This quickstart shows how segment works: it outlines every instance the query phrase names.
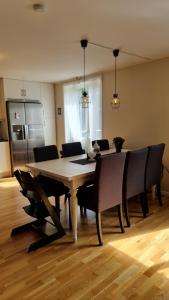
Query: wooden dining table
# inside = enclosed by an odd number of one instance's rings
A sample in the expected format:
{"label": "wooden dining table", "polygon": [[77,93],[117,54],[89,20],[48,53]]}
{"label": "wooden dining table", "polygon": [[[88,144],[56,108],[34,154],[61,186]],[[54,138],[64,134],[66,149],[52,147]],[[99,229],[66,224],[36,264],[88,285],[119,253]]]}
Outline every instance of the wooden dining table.
{"label": "wooden dining table", "polygon": [[[57,180],[62,182],[70,189],[71,199],[70,203],[71,213],[72,224],[73,238],[74,241],[77,241],[77,218],[78,210],[77,199],[76,195],[78,187],[88,180],[92,179],[94,175],[96,163],[95,161],[88,163],[84,164],[80,164],[79,160],[85,163],[86,153],[81,155],[75,156],[40,162],[30,163],[26,165],[31,172],[35,176],[41,174]],[[110,149],[101,152],[101,155],[104,155],[114,153],[116,149]],[[124,152],[128,151],[127,149],[123,149]]]}

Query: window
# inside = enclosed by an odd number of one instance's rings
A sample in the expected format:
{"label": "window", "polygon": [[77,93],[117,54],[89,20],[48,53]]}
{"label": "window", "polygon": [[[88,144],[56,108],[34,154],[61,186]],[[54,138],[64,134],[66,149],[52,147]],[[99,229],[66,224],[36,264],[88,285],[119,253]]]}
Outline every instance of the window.
{"label": "window", "polygon": [[86,81],[86,88],[88,92],[90,101],[89,108],[82,108],[81,102],[81,94],[83,87],[83,82],[79,83],[73,83],[64,85],[64,111],[65,133],[65,138],[66,142],[81,141],[84,148],[87,149],[89,144],[93,140],[102,138],[102,82],[100,76]]}

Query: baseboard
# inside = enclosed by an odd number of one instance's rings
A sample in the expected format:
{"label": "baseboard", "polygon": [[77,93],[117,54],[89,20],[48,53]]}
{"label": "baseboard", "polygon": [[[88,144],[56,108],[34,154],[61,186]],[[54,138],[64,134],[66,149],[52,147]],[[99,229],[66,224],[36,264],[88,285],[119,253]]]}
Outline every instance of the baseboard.
{"label": "baseboard", "polygon": [[11,172],[9,171],[5,171],[7,172],[0,172],[0,179],[3,178],[4,178],[7,179],[5,178],[11,177]]}

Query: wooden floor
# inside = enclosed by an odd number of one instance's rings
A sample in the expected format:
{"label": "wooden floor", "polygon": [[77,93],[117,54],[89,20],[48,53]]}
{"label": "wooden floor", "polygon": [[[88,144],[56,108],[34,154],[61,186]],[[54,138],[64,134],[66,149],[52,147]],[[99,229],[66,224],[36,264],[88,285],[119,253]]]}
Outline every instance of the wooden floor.
{"label": "wooden floor", "polygon": [[[123,300],[128,299],[133,300],[138,299],[169,300],[169,199],[166,197],[162,208],[158,207],[157,202],[151,200],[151,215],[144,220],[139,212],[140,208],[139,203],[131,204],[130,209],[132,227],[126,230],[126,234],[121,234],[118,225],[116,213],[110,211],[103,215],[103,231],[104,247],[97,247],[97,241],[95,223],[93,214],[88,214],[88,218],[79,219],[78,229],[79,239],[77,244],[72,243],[72,236],[67,228],[65,237],[31,253],[27,253],[28,245],[38,237],[32,232],[23,233],[11,238],[10,235],[11,229],[19,225],[26,223],[29,219],[21,208],[26,202],[19,192],[19,188],[15,181],[0,181],[0,299],[49,300],[60,300],[65,299],[73,300],[104,299]],[[68,228],[65,218],[63,208],[62,213],[62,221],[65,227]]]}

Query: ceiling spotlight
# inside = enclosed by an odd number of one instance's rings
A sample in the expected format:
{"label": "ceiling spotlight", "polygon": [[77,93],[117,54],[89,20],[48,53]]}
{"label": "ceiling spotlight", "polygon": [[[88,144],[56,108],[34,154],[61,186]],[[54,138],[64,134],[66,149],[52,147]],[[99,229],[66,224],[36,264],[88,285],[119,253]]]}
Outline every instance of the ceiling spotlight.
{"label": "ceiling spotlight", "polygon": [[46,7],[43,3],[39,2],[35,3],[32,5],[33,10],[36,12],[45,12],[46,11]]}

